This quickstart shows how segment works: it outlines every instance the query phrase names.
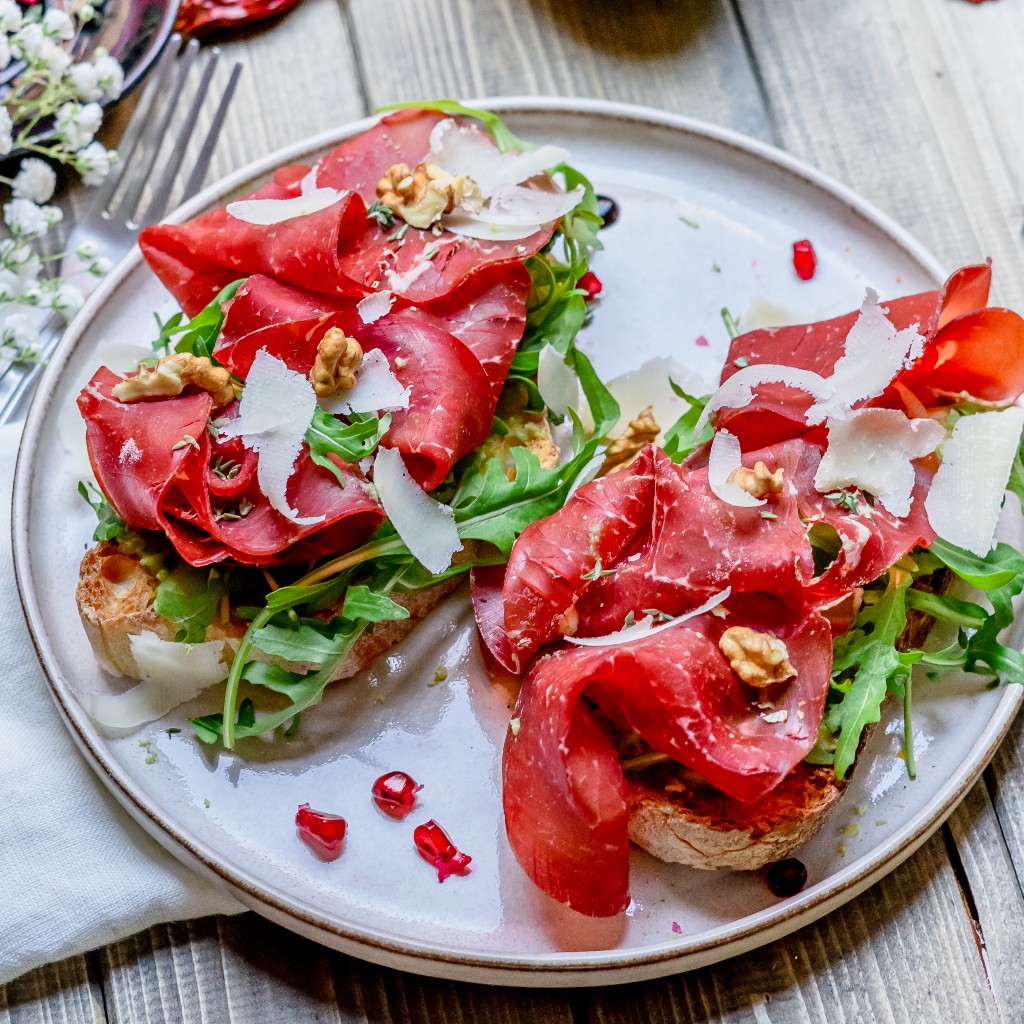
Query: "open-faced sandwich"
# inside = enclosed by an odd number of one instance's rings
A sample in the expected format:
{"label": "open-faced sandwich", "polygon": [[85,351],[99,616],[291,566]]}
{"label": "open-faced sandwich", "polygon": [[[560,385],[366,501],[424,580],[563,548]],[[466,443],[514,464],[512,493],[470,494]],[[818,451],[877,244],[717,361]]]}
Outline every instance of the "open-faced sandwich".
{"label": "open-faced sandwich", "polygon": [[[397,640],[467,573],[483,646],[493,665],[524,679],[503,752],[507,836],[521,865],[543,891],[587,915],[613,915],[628,906],[628,840],[664,859],[701,867],[755,868],[784,857],[814,834],[841,793],[864,737],[888,694],[903,700],[909,722],[912,666],[954,667],[1024,682],[1024,658],[998,643],[1023,583],[1024,558],[992,539],[1005,491],[1024,492],[1018,445],[1024,414],[1024,321],[1008,310],[988,308],[989,267],[964,267],[939,291],[878,302],[831,321],[736,336],[717,393],[699,399],[664,433],[647,408],[612,438],[621,411],[575,342],[597,284],[587,268],[602,222],[591,186],[554,147],[530,148],[491,115],[446,102],[394,113],[309,166],[286,167],[255,193],[189,222],[144,231],[143,253],[184,311],[162,325],[153,359],[126,374],[102,367],[79,397],[98,484],[99,541],[82,563],[78,605],[98,659],[111,670],[143,681],[124,695],[94,699],[92,715],[111,726],[134,727],[226,678],[222,713],[192,720],[201,741],[224,744],[292,729],[332,681],[352,674]],[[947,592],[954,575],[988,592],[990,607]],[[925,644],[930,624],[943,620],[955,629],[947,648]]]}

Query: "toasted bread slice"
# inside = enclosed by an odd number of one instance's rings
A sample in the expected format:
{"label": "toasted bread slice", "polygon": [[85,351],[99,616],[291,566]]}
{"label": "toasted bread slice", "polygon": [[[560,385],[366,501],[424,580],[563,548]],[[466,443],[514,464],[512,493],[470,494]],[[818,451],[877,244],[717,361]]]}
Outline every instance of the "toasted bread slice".
{"label": "toasted bread slice", "polygon": [[[665,761],[626,775],[629,790],[630,840],[660,859],[702,869],[755,870],[787,857],[818,834],[846,788],[851,774],[839,781],[831,765],[798,764],[777,788],[752,805],[728,797],[676,762]],[[922,645],[929,634],[933,619],[913,609],[897,646],[904,650]],[[919,588],[943,593],[952,583],[951,573],[941,572],[918,582]],[[868,736],[867,731],[860,742],[862,750]]]}
{"label": "toasted bread slice", "polygon": [[[109,673],[136,678],[141,677],[132,650],[131,637],[148,631],[168,641],[175,639],[176,626],[156,613],[153,606],[158,580],[136,555],[123,553],[116,545],[101,543],[89,550],[82,561],[76,599],[85,631],[98,661]],[[426,589],[392,595],[394,600],[408,609],[410,618],[377,624],[373,630],[362,635],[332,677],[336,680],[350,677],[371,663],[382,653],[409,634],[413,627],[459,584],[457,580],[449,580]],[[246,631],[247,623],[233,616],[225,601],[223,611],[207,629],[206,640],[223,640],[234,647]],[[341,612],[340,603],[322,613],[328,618]],[[252,656],[259,659],[262,653],[255,649]]]}

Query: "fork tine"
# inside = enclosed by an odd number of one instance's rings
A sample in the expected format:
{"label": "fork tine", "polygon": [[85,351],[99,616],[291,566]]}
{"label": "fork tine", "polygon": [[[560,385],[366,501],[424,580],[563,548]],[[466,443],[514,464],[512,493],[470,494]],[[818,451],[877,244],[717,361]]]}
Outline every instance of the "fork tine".
{"label": "fork tine", "polygon": [[132,225],[136,224],[135,217],[142,193],[153,172],[165,136],[198,50],[199,43],[193,38],[187,44],[178,64],[178,70],[174,88],[161,115],[154,121],[147,136],[147,145],[151,149],[144,159],[144,165],[140,173],[135,176],[121,207],[127,222]]}
{"label": "fork tine", "polygon": [[182,194],[184,198],[191,198],[199,192],[203,184],[233,96],[243,64],[237,60],[232,69],[228,82],[214,116],[190,176],[185,186]]}
{"label": "fork tine", "polygon": [[150,121],[149,113],[169,76],[181,44],[181,37],[175,33],[169,41],[132,117],[118,147],[119,160],[115,172],[91,195],[93,207],[106,213],[110,213],[111,201],[120,184],[124,181],[145,127]]}
{"label": "fork tine", "polygon": [[173,186],[182,165],[189,142],[195,129],[198,117],[206,96],[219,59],[220,49],[215,46],[209,54],[203,74],[194,96],[186,117],[180,128],[169,159],[165,167],[161,180],[156,184],[151,202],[142,217],[135,219],[140,226],[146,226],[155,222],[165,213]]}

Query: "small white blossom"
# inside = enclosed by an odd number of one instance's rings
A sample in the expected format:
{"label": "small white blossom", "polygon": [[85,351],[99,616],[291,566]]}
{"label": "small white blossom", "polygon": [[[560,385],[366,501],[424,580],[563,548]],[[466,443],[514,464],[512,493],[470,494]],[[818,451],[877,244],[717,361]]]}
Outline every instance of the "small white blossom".
{"label": "small white blossom", "polygon": [[12,238],[0,239],[0,267],[15,274],[20,282],[20,290],[24,289],[27,285],[35,283],[42,269],[41,259],[36,251],[29,245],[17,243]]}
{"label": "small white blossom", "polygon": [[79,288],[62,280],[57,279],[53,283],[55,287],[47,288],[44,294],[44,302],[52,309],[69,319],[75,315],[84,303],[84,297]]}
{"label": "small white blossom", "polygon": [[15,197],[31,200],[36,203],[44,203],[50,200],[54,193],[56,182],[56,175],[53,169],[41,159],[29,158],[22,161],[20,168],[13,182],[12,190]]}
{"label": "small white blossom", "polygon": [[83,105],[72,103],[65,103],[58,109],[55,125],[56,133],[73,153],[83,149],[91,143],[102,119],[102,109],[95,101]]}
{"label": "small white blossom", "polygon": [[102,184],[107,177],[112,167],[117,162],[117,153],[113,150],[106,150],[101,143],[92,142],[78,153],[74,160],[74,166],[81,176],[85,184],[95,186]]}
{"label": "small white blossom", "polygon": [[78,10],[77,15],[80,21],[85,24],[93,20],[96,16],[96,10],[91,4],[85,3]]}
{"label": "small white blossom", "polygon": [[10,42],[7,36],[0,34],[0,70],[5,69],[10,63],[12,56]]}
{"label": "small white blossom", "polygon": [[72,57],[61,45],[51,40],[47,39],[41,48],[36,61],[45,67],[46,74],[55,81],[59,81],[65,74],[72,63]]}
{"label": "small white blossom", "polygon": [[16,198],[5,204],[3,208],[4,219],[8,226],[14,234],[27,238],[33,238],[43,235],[49,227],[43,208],[27,199]]}
{"label": "small white blossom", "polygon": [[75,33],[73,21],[65,11],[55,8],[49,8],[42,19],[42,29],[44,34],[52,38],[67,41],[72,39]]}
{"label": "small white blossom", "polygon": [[13,0],[0,0],[0,32],[7,33],[13,33],[18,31],[21,26],[22,20],[22,16],[20,8]]}
{"label": "small white blossom", "polygon": [[28,61],[33,61],[37,59],[45,44],[49,42],[44,35],[41,25],[37,22],[28,22],[11,37],[12,50],[15,55],[23,58]]}
{"label": "small white blossom", "polygon": [[98,53],[94,60],[97,84],[103,90],[103,98],[109,100],[116,100],[121,96],[124,82],[124,72],[118,61],[107,53]]}
{"label": "small white blossom", "polygon": [[99,257],[90,264],[88,269],[91,274],[98,277],[104,276],[112,269],[113,265],[112,261],[107,257]]}
{"label": "small white blossom", "polygon": [[40,209],[43,213],[44,219],[48,228],[52,227],[59,223],[63,220],[63,211],[59,208],[55,206],[41,206]]}
{"label": "small white blossom", "polygon": [[13,125],[9,114],[5,106],[0,105],[0,156],[5,156],[10,153],[13,147]]}
{"label": "small white blossom", "polygon": [[90,261],[96,256],[98,249],[94,242],[87,240],[80,243],[74,250],[75,255],[82,261]]}
{"label": "small white blossom", "polygon": [[39,339],[38,329],[33,322],[31,317],[24,313],[14,313],[6,316],[0,328],[0,339],[5,343],[23,350],[29,349],[38,343]]}
{"label": "small white blossom", "polygon": [[98,70],[90,63],[79,63],[73,65],[70,69],[68,77],[77,98],[84,101],[93,101],[102,99],[105,93],[98,83]]}

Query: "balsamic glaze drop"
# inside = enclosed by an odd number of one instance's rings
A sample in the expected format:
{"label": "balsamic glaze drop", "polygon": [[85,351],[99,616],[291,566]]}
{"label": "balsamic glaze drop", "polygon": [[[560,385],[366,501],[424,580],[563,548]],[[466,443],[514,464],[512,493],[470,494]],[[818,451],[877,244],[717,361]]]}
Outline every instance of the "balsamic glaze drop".
{"label": "balsamic glaze drop", "polygon": [[795,895],[803,889],[806,884],[808,875],[806,866],[799,860],[795,858],[789,858],[773,864],[767,868],[766,879],[769,888],[773,894],[780,898],[785,898]]}
{"label": "balsamic glaze drop", "polygon": [[606,228],[612,226],[618,218],[619,214],[619,206],[615,200],[607,196],[601,195],[596,195],[597,207],[597,211],[602,220],[601,228]]}

